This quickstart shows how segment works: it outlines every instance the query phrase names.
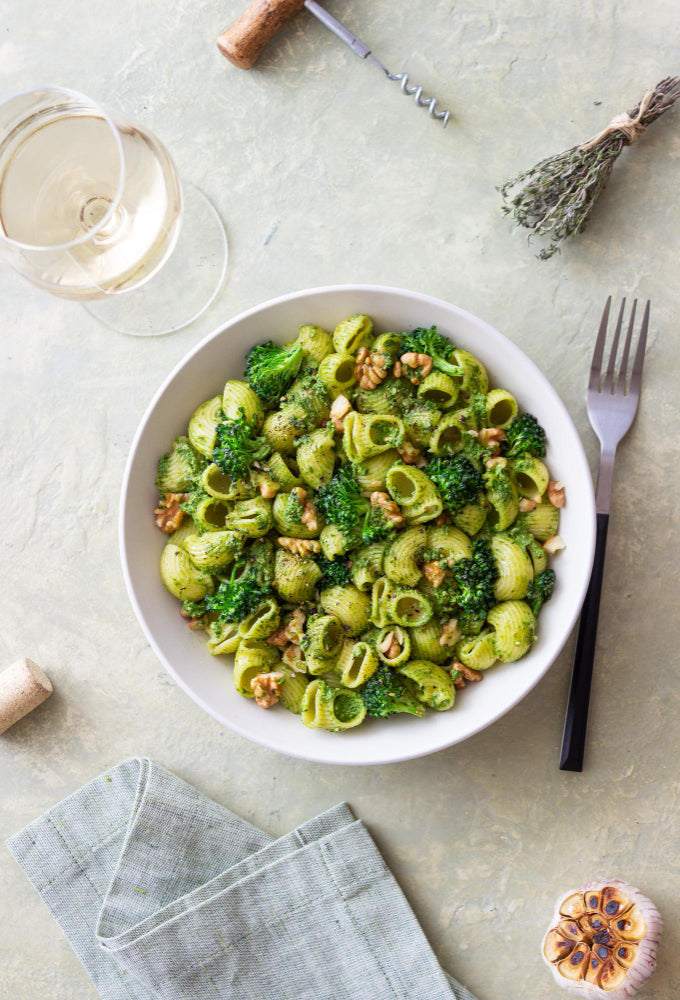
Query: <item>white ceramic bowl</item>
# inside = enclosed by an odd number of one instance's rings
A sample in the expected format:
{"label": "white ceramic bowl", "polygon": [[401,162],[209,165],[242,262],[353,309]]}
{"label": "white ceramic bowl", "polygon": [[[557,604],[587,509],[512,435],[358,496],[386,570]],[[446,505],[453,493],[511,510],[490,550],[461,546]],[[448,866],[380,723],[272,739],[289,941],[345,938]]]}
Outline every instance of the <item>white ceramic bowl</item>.
{"label": "white ceramic bowl", "polygon": [[[274,750],[300,758],[335,764],[373,764],[397,761],[428,754],[461,741],[485,728],[517,704],[548,670],[562,648],[577,617],[587,587],[594,550],[595,516],[591,477],[581,442],[567,411],[544,375],[514,344],[484,322],[447,302],[414,292],[380,286],[346,285],[300,291],[271,301],[239,315],[202,341],[172,372],[151,401],[133,442],[123,482],[120,524],[120,540],[123,569],[132,604],[147,639],[169,673],[192,699],[220,722],[245,737]],[[192,633],[178,613],[178,602],[164,589],[157,570],[165,538],[154,525],[152,513],[157,497],[154,485],[156,462],[175,436],[184,433],[189,416],[202,401],[220,392],[226,379],[242,376],[245,352],[258,341],[290,339],[301,324],[316,324],[331,330],[342,318],[359,312],[373,316],[377,330],[405,330],[435,324],[458,345],[475,353],[489,370],[491,385],[505,387],[516,395],[522,408],[534,413],[546,429],[549,444],[547,459],[552,475],[566,485],[567,500],[559,527],[567,549],[554,559],[558,582],[552,599],[541,612],[538,641],[519,663],[494,665],[480,684],[468,685],[450,712],[429,712],[422,720],[402,715],[386,720],[368,720],[356,729],[340,734],[309,730],[295,716],[279,708],[265,711],[235,693],[231,679],[230,658],[209,656],[202,633]]]}

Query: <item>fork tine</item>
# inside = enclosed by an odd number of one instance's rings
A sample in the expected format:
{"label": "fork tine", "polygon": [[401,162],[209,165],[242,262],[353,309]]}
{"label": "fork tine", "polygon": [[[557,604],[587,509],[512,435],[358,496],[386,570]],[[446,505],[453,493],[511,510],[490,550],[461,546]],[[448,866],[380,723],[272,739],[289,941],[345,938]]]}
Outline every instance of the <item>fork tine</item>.
{"label": "fork tine", "polygon": [[613,389],[614,372],[615,368],[616,358],[625,308],[626,299],[623,298],[621,304],[616,325],[613,341],[611,347],[607,369],[602,389],[603,393],[611,393]]}
{"label": "fork tine", "polygon": [[639,395],[649,323],[650,307],[650,300],[647,300],[633,366],[629,389],[629,394],[637,396]]}
{"label": "fork tine", "polygon": [[625,394],[627,373],[631,345],[637,304],[637,299],[634,299],[632,306],[630,318],[618,377],[616,387],[617,394]]}
{"label": "fork tine", "polygon": [[599,386],[604,348],[606,339],[606,334],[611,304],[611,296],[609,296],[604,309],[591,363],[589,383],[588,387],[590,391],[599,391]]}

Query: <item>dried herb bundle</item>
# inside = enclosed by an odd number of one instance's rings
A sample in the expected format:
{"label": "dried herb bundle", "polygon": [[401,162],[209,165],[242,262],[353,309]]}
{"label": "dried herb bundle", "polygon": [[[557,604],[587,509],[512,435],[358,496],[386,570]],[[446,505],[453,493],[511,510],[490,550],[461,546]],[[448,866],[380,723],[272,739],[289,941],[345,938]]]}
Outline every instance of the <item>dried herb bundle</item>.
{"label": "dried herb bundle", "polygon": [[[607,184],[615,161],[624,147],[632,144],[648,126],[668,110],[680,95],[680,77],[667,77],[650,90],[630,111],[614,118],[604,130],[583,144],[572,147],[556,155],[548,157],[502,185],[499,190],[504,200],[503,212],[513,215],[518,224],[530,230],[530,234],[547,238],[550,242],[538,255],[539,259],[548,259],[556,252],[564,239],[583,231],[597,199]],[[517,192],[511,196],[511,191],[518,187]]]}

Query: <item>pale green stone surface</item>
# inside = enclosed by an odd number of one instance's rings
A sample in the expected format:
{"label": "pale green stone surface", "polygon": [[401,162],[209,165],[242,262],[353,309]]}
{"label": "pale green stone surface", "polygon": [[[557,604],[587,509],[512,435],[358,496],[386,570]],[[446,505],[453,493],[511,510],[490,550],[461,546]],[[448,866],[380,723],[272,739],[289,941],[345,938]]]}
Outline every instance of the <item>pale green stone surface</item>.
{"label": "pale green stone surface", "polygon": [[[1,837],[9,835],[73,789],[129,754],[148,754],[274,834],[345,797],[368,823],[444,964],[484,1000],[546,1000],[559,994],[538,953],[556,894],[594,875],[614,873],[638,885],[656,901],[668,924],[646,1000],[668,1000],[680,991],[677,907],[680,896],[680,828],[678,820],[677,548],[670,533],[678,517],[677,346],[680,115],[669,115],[621,159],[588,233],[547,264],[538,262],[501,214],[494,184],[539,158],[594,133],[658,79],[677,70],[677,3],[506,0],[496,3],[328,3],[392,69],[407,69],[456,116],[445,131],[304,13],[272,46],[257,72],[241,74],[218,56],[213,38],[240,10],[240,3],[174,4],[71,0],[50,7],[10,0],[0,9],[0,59],[3,94],[47,81],[72,86],[135,115],[164,138],[182,173],[209,193],[229,226],[232,256],[228,284],[201,327],[151,342],[119,337],[96,326],[78,306],[53,300],[0,269],[3,510],[0,664],[29,654],[51,675],[57,691],[47,703],[0,739]],[[553,379],[595,459],[595,440],[586,423],[583,396],[592,337],[607,293],[652,297],[653,324],[641,413],[619,456],[585,774],[560,774],[557,761],[573,640],[538,689],[504,719],[466,744],[424,760],[367,770],[337,769],[286,759],[240,740],[200,711],[164,674],[134,620],[119,571],[116,523],[119,487],[127,449],[139,417],[161,379],[210,327],[269,297],[297,288],[351,281],[380,282],[440,295],[483,317],[517,342]],[[0,998],[86,1000],[96,995],[62,935],[8,855],[0,850]]]}

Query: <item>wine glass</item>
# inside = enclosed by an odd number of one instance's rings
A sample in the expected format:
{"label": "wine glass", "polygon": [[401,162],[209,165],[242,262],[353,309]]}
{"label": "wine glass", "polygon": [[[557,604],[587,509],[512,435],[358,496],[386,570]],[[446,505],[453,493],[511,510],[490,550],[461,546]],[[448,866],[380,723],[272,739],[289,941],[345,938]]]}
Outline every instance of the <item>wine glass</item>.
{"label": "wine glass", "polygon": [[83,302],[89,312],[114,330],[140,335],[163,334],[187,325],[206,309],[219,290],[226,272],[227,248],[225,230],[210,201],[192,185],[181,185],[168,151],[154,135],[117,112],[108,111],[78,92],[58,87],[45,87],[15,95],[0,104],[0,255],[30,281],[53,294]]}

